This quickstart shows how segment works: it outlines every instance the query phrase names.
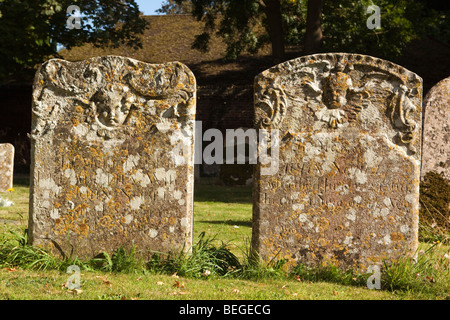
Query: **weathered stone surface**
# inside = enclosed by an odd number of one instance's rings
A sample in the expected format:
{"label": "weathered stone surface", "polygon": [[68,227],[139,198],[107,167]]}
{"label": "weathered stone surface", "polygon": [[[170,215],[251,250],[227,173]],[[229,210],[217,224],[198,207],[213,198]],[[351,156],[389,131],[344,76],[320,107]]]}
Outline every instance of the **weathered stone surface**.
{"label": "weathered stone surface", "polygon": [[57,59],[49,60],[41,66],[36,75],[33,94],[32,145],[32,178],[31,183],[29,233],[32,244],[47,247],[66,256],[92,257],[104,251],[110,253],[122,246],[127,247],[135,246],[137,251],[146,256],[152,251],[168,252],[173,250],[190,249],[192,240],[194,125],[196,95],[194,75],[186,66],[177,62],[156,65],[118,56],[104,56],[73,63]]}
{"label": "weathered stone surface", "polygon": [[5,192],[9,189],[13,188],[13,182],[14,160],[14,145],[7,143],[2,143],[0,146],[0,192]]}
{"label": "weathered stone surface", "polygon": [[418,241],[418,201],[419,195],[422,80],[415,74],[391,62],[360,54],[330,53],[302,57],[277,65],[255,77],[255,127],[270,130],[279,130],[279,169],[275,175],[261,175],[264,164],[258,164],[255,169],[254,182],[253,229],[252,246],[264,262],[286,258],[288,268],[298,263],[317,265],[333,264],[344,269],[364,270],[370,265],[414,254]]}
{"label": "weathered stone surface", "polygon": [[441,81],[432,88],[427,94],[424,100],[424,107],[422,157],[422,161],[421,176],[424,177],[427,172],[432,171],[443,175],[448,180],[450,180],[450,115],[449,111],[450,103],[450,77]]}

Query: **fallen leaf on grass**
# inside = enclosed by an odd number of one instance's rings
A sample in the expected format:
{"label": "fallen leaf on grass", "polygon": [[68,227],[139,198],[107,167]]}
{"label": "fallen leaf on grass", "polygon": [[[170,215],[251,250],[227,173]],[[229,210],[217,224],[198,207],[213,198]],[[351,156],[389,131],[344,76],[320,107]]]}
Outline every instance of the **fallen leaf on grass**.
{"label": "fallen leaf on grass", "polygon": [[334,290],[333,291],[333,295],[337,295],[340,293],[338,291]]}
{"label": "fallen leaf on grass", "polygon": [[77,295],[82,293],[84,291],[81,289],[70,289],[72,290],[67,290],[67,293],[71,293],[75,295],[75,294]]}
{"label": "fallen leaf on grass", "polygon": [[99,278],[104,284],[110,287],[112,286],[111,282],[107,279],[106,278],[105,276],[95,276],[95,278]]}
{"label": "fallen leaf on grass", "polygon": [[156,284],[159,285],[164,285],[164,282],[160,281],[157,281]]}
{"label": "fallen leaf on grass", "polygon": [[179,284],[181,283],[180,282],[176,280],[175,279],[175,284],[174,282],[173,287],[178,288],[183,288],[181,289],[185,288],[184,283]]}
{"label": "fallen leaf on grass", "polygon": [[13,272],[20,271],[15,267],[11,268],[3,268],[3,270],[6,270],[10,272]]}
{"label": "fallen leaf on grass", "polygon": [[189,293],[185,291],[179,291],[177,292],[172,292],[168,294],[170,295],[184,295]]}
{"label": "fallen leaf on grass", "polygon": [[203,276],[209,276],[211,273],[211,271],[207,269],[208,270],[204,270],[206,271],[201,274]]}
{"label": "fallen leaf on grass", "polygon": [[233,294],[237,294],[241,291],[238,289],[234,289],[230,292]]}

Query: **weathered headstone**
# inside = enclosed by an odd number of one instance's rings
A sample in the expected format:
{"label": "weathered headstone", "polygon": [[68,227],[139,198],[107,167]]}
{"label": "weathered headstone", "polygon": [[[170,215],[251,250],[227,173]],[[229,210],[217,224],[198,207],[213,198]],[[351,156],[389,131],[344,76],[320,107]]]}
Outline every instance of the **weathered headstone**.
{"label": "weathered headstone", "polygon": [[448,180],[450,180],[450,115],[449,111],[450,105],[450,77],[439,82],[429,91],[424,99],[424,108],[422,152],[422,161],[421,176],[424,177],[427,172],[432,171],[443,175]]}
{"label": "weathered headstone", "polygon": [[150,255],[152,251],[167,252],[190,248],[192,243],[194,125],[196,94],[196,83],[192,72],[182,63],[150,64],[127,58],[115,56],[104,56],[73,63],[64,60],[52,59],[43,64],[36,74],[33,93],[32,144],[32,160],[29,233],[32,244],[47,247],[66,256],[92,257],[104,251],[110,253],[122,246],[129,248],[133,245],[144,256]]}
{"label": "weathered headstone", "polygon": [[14,160],[14,146],[9,143],[2,143],[0,146],[0,192],[5,192],[9,189],[13,189],[13,182]]}
{"label": "weathered headstone", "polygon": [[264,262],[286,258],[288,268],[299,263],[311,265],[334,265],[344,269],[365,270],[368,266],[414,254],[418,243],[418,200],[419,196],[422,80],[417,75],[391,62],[360,54],[330,53],[302,57],[274,66],[255,77],[255,126],[260,129],[279,130],[279,166],[276,174],[261,174],[266,165],[260,163],[256,166],[254,180],[253,230],[252,247]]}

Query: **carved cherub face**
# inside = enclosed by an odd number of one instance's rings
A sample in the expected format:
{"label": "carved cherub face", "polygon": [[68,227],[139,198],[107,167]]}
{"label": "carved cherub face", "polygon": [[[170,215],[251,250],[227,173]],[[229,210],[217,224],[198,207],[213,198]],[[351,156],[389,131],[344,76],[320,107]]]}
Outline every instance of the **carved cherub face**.
{"label": "carved cherub face", "polygon": [[121,84],[115,83],[107,86],[99,90],[95,95],[95,101],[97,110],[98,120],[104,125],[110,127],[118,127],[124,123],[130,111],[131,106],[134,101],[134,95],[131,94],[128,87]]}

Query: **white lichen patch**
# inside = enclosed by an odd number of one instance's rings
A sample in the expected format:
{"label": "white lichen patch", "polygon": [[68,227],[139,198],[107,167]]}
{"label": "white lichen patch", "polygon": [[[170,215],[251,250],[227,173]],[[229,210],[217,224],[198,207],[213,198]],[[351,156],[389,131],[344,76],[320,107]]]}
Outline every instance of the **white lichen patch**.
{"label": "white lichen patch", "polygon": [[391,244],[392,241],[390,235],[388,234],[386,235],[381,239],[378,241],[378,243],[387,245]]}
{"label": "white lichen patch", "polygon": [[140,184],[140,186],[144,188],[148,186],[151,182],[150,178],[149,177],[146,173],[144,173],[142,169],[138,169],[136,172],[131,175],[131,176],[135,182]]}
{"label": "white lichen patch", "polygon": [[103,170],[99,168],[97,170],[96,168],[96,173],[95,180],[96,184],[97,184],[105,188],[110,188],[110,183],[113,177],[112,174],[103,172]]}
{"label": "white lichen patch", "polygon": [[409,203],[413,205],[415,205],[417,202],[417,198],[416,194],[409,194],[405,196],[405,200]]}
{"label": "white lichen patch", "polygon": [[77,125],[72,127],[73,133],[78,136],[84,136],[90,131],[89,128],[85,125],[81,123],[80,123]]}
{"label": "white lichen patch", "polygon": [[39,180],[38,185],[39,189],[43,190],[47,190],[52,192],[56,195],[60,193],[61,191],[61,187],[56,184],[53,179],[49,178],[45,179]]}
{"label": "white lichen patch", "polygon": [[384,197],[383,203],[384,203],[386,207],[392,207],[392,204],[391,199],[386,197],[385,199]]}
{"label": "white lichen patch", "polygon": [[137,166],[140,159],[140,156],[138,155],[129,155],[126,161],[124,162],[123,167],[123,172],[126,173]]}
{"label": "white lichen patch", "polygon": [[345,195],[349,194],[349,186],[346,184],[336,187],[335,191],[339,193],[341,195]]}
{"label": "white lichen patch", "polygon": [[162,187],[159,187],[157,190],[157,194],[159,198],[163,198],[164,199],[165,194],[166,190]]}
{"label": "white lichen patch", "polygon": [[157,180],[162,181],[163,181],[170,184],[175,182],[176,178],[176,171],[171,169],[167,170],[167,172],[165,168],[157,168],[154,173],[154,176]]}
{"label": "white lichen patch", "polygon": [[76,178],[76,174],[74,170],[72,169],[66,169],[64,172],[64,176],[69,179],[69,180],[70,185],[75,185],[77,181]]}
{"label": "white lichen patch", "polygon": [[308,222],[308,215],[304,213],[300,214],[298,219],[299,219],[300,222],[305,223],[307,220]]}
{"label": "white lichen patch", "polygon": [[342,242],[347,246],[352,246],[352,244],[353,236],[346,236],[345,240]]}
{"label": "white lichen patch", "polygon": [[361,184],[365,184],[367,181],[367,174],[358,168],[353,167],[348,170],[350,178],[356,181],[356,183]]}
{"label": "white lichen patch", "polygon": [[178,190],[174,190],[176,191],[173,191],[173,195],[174,199],[179,200],[180,200],[182,196],[182,192]]}
{"label": "white lichen patch", "polygon": [[366,166],[369,168],[376,168],[383,159],[382,157],[377,156],[377,152],[376,152],[369,148],[369,149],[366,150],[363,156],[365,161]]}
{"label": "white lichen patch", "polygon": [[158,231],[152,228],[149,230],[149,235],[152,239],[153,238],[157,237],[158,233]]}
{"label": "white lichen patch", "polygon": [[383,208],[380,210],[380,214],[383,218],[384,217],[388,216],[390,212],[389,208]]}
{"label": "white lichen patch", "polygon": [[402,232],[404,234],[408,233],[410,230],[410,226],[406,225],[402,225],[401,227],[400,225],[400,232]]}
{"label": "white lichen patch", "polygon": [[132,210],[137,210],[139,209],[141,205],[145,203],[145,200],[143,196],[136,196],[138,197],[134,197],[130,200],[129,205]]}
{"label": "white lichen patch", "polygon": [[61,218],[60,217],[59,210],[57,209],[52,209],[50,213],[50,217],[53,219]]}
{"label": "white lichen patch", "polygon": [[87,194],[88,190],[88,188],[84,186],[81,186],[79,189],[80,194]]}
{"label": "white lichen patch", "polygon": [[182,218],[180,221],[180,223],[181,227],[186,228],[188,225],[188,219],[186,218]]}
{"label": "white lichen patch", "polygon": [[348,214],[347,213],[346,218],[352,221],[355,221],[356,219],[356,215],[357,211],[355,209],[351,208],[350,207]]}
{"label": "white lichen patch", "polygon": [[131,223],[133,219],[133,216],[129,214],[130,215],[126,215],[124,218],[125,220],[125,224],[127,224],[127,225]]}

